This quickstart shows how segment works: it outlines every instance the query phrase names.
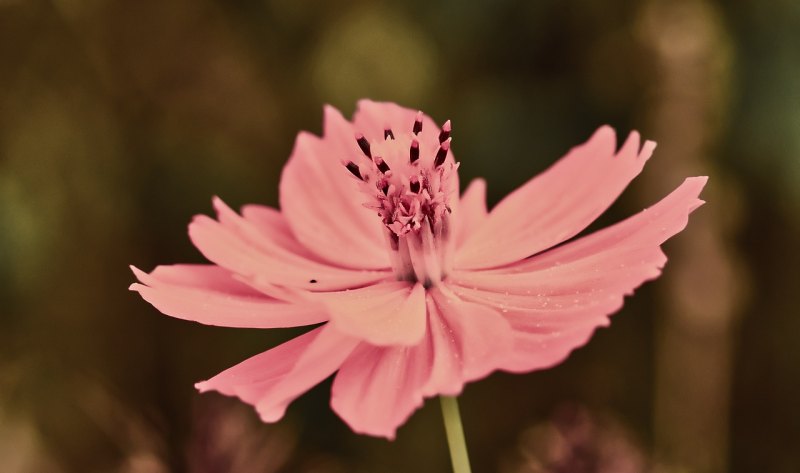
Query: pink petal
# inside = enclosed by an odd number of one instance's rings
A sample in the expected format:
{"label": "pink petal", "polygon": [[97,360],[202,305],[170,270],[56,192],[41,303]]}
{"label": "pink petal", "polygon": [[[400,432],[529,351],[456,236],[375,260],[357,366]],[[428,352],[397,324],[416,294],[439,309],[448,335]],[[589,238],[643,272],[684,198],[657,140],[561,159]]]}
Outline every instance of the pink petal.
{"label": "pink petal", "polygon": [[640,151],[639,134],[633,131],[619,152],[615,153],[616,140],[614,131],[608,126],[600,128],[586,143],[575,148],[550,168],[510,194],[494,208],[482,224],[475,228],[456,256],[456,267],[462,269],[475,269],[497,267],[514,262],[563,242],[583,230],[613,203],[633,178],[637,176],[654,149],[655,143],[647,141]]}
{"label": "pink petal", "polygon": [[236,396],[246,403],[254,405],[264,397],[264,393],[277,384],[290,372],[300,358],[319,335],[323,327],[319,327],[267,351],[257,354],[218,374],[209,380],[196,383],[195,387],[201,392],[215,391],[228,396]]}
{"label": "pink petal", "polygon": [[571,322],[557,323],[535,322],[536,318],[524,311],[510,311],[505,314],[510,322],[514,331],[514,350],[502,369],[513,372],[528,372],[534,370],[550,368],[563,362],[573,350],[586,344],[596,329],[608,325],[608,317],[586,314],[579,320],[573,317]]}
{"label": "pink petal", "polygon": [[503,363],[502,369],[514,372],[525,372],[552,367],[562,362],[573,350],[587,343],[596,328],[609,325],[608,315],[622,308],[622,297],[617,295],[608,296],[599,290],[592,298],[568,297],[538,297],[511,295],[481,290],[476,290],[453,286],[454,292],[464,299],[488,305],[499,310],[510,324],[514,333],[513,351]]}
{"label": "pink petal", "polygon": [[607,324],[598,323],[594,325],[588,324],[578,325],[562,329],[550,329],[546,333],[526,332],[523,327],[513,326],[515,332],[514,351],[502,369],[513,373],[521,373],[550,368],[563,362],[570,354],[574,350],[588,343],[596,328]]}
{"label": "pink petal", "polygon": [[333,330],[329,325],[325,325],[270,350],[250,358],[208,380],[196,384],[196,388],[202,392],[214,390],[226,395],[239,397],[242,401],[255,406],[264,422],[274,422],[282,418],[288,405],[297,397],[335,372],[356,346],[356,341]]}
{"label": "pink petal", "polygon": [[443,286],[429,290],[427,301],[430,320],[430,335],[433,345],[433,362],[431,376],[422,389],[424,395],[431,396],[440,394],[449,395],[456,395],[460,393],[464,383],[481,378],[503,365],[510,354],[513,340],[513,336],[509,323],[495,310],[487,306],[466,301],[460,298]]}
{"label": "pink petal", "polygon": [[503,368],[513,371],[527,371],[549,367],[561,361],[574,349],[587,342],[594,329],[608,323],[607,316],[622,308],[623,298],[643,283],[658,276],[667,260],[659,245],[687,226],[689,213],[702,204],[698,197],[707,180],[704,176],[688,179],[672,193],[650,208],[617,224],[559,247],[503,268],[479,271],[459,271],[450,275],[449,282],[454,292],[464,299],[497,308],[504,314],[514,328],[516,341],[514,358]]}
{"label": "pink petal", "polygon": [[327,320],[327,315],[321,306],[308,302],[301,304],[283,302],[267,296],[234,279],[230,272],[220,267],[209,265],[158,266],[152,273],[148,274],[134,267],[131,268],[141,283],[134,283],[129,289],[139,292],[141,296],[163,313],[178,318],[217,326],[260,328],[291,327],[318,323]]}
{"label": "pink petal", "polygon": [[415,410],[422,406],[424,400],[421,390],[422,385],[429,379],[432,362],[431,341],[427,337],[415,347],[376,347],[364,343],[344,362],[333,383],[331,405],[333,409],[354,431],[358,433],[394,439],[397,428],[404,423]]}
{"label": "pink petal", "polygon": [[274,241],[278,245],[286,250],[309,259],[320,262],[325,262],[297,241],[285,218],[277,209],[257,204],[249,204],[241,207],[241,212],[242,218],[248,222],[266,237]]}
{"label": "pink petal", "polygon": [[488,214],[486,203],[486,181],[478,177],[472,181],[462,195],[460,201],[459,212],[455,220],[456,224],[455,231],[456,247],[460,248],[470,235],[470,232],[479,227],[486,218]]}
{"label": "pink petal", "polygon": [[381,221],[374,212],[363,207],[364,199],[355,180],[342,164],[342,160],[355,160],[363,155],[356,143],[355,136],[356,130],[334,108],[327,106],[325,110],[324,138],[319,138],[308,133],[299,133],[291,156],[283,171],[280,184],[280,196],[281,208],[297,239],[307,248],[327,261],[343,267],[362,269],[381,269],[390,267],[390,263],[384,240]]}
{"label": "pink petal", "polygon": [[460,393],[465,383],[482,377],[510,362],[513,337],[509,323],[495,311],[487,307],[461,300],[445,288],[429,289],[426,301],[429,314],[426,335],[417,345],[405,347],[377,347],[364,343],[345,361],[335,379],[332,392],[332,407],[354,431],[393,439],[397,428],[417,409],[422,406],[424,398],[442,394],[455,395]]}
{"label": "pink petal", "polygon": [[391,281],[357,289],[322,294],[318,295],[324,303],[330,315],[332,324],[341,332],[378,346],[395,345],[413,345],[419,343],[425,333],[426,321],[425,290],[421,284],[412,284],[402,281]]}
{"label": "pink petal", "polygon": [[[390,102],[377,102],[367,99],[363,99],[358,102],[356,111],[353,118],[353,124],[355,129],[371,139],[383,139],[385,129],[391,129],[396,135],[401,133],[405,134],[411,133],[418,114],[417,110],[406,108]],[[441,128],[426,114],[422,114],[422,130],[420,136],[420,142],[437,140]]]}
{"label": "pink petal", "polygon": [[160,283],[222,292],[231,294],[259,298],[263,298],[263,294],[251,287],[235,279],[230,271],[213,264],[176,264],[158,266],[148,275],[132,266],[131,267],[135,274],[139,274],[151,278],[151,282],[162,282]]}
{"label": "pink petal", "polygon": [[316,256],[310,254],[289,234],[284,221],[274,214],[269,216],[262,210],[256,211],[252,206],[248,212],[249,218],[243,218],[230,209],[220,199],[214,198],[214,205],[218,212],[219,222],[205,216],[197,216],[189,226],[189,234],[196,247],[211,261],[252,281],[255,287],[271,284],[306,290],[323,291],[362,286],[385,278],[388,272],[347,269],[320,262]]}

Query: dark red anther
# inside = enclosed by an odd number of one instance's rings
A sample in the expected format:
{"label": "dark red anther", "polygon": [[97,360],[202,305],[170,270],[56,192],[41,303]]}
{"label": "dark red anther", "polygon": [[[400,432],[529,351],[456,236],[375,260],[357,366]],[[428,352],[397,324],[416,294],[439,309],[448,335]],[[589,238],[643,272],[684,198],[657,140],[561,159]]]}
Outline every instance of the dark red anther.
{"label": "dark red anther", "polygon": [[452,128],[451,121],[447,120],[442,127],[441,131],[438,138],[440,143],[442,143],[447,140],[450,136]]}
{"label": "dark red anther", "polygon": [[412,176],[410,180],[410,188],[411,192],[415,193],[419,192],[421,188],[421,184],[417,176]]}
{"label": "dark red anther", "polygon": [[411,144],[410,151],[410,163],[414,163],[419,159],[420,153],[419,147],[419,143],[417,140],[413,140]]}
{"label": "dark red anther", "polygon": [[422,113],[423,112],[419,111],[416,116],[415,121],[413,127],[413,132],[415,135],[419,134],[422,130]]}
{"label": "dark red anther", "polygon": [[384,132],[384,136],[385,140],[390,139],[394,140],[395,138],[391,129],[390,128],[386,128]]}
{"label": "dark red anther", "polygon": [[368,140],[364,136],[364,135],[360,133],[356,135],[356,140],[360,148],[365,155],[370,158],[372,157],[370,147]]}
{"label": "dark red anther", "polygon": [[364,179],[360,172],[359,166],[350,161],[345,164],[348,171],[350,171],[354,176],[363,181]]}
{"label": "dark red anther", "polygon": [[374,160],[376,165],[381,173],[386,174],[390,169],[388,165],[381,157],[377,156],[376,156]]}
{"label": "dark red anther", "polygon": [[446,158],[448,152],[450,148],[450,138],[441,144],[439,149],[436,154],[434,162],[434,166],[437,167],[441,166],[444,162]]}

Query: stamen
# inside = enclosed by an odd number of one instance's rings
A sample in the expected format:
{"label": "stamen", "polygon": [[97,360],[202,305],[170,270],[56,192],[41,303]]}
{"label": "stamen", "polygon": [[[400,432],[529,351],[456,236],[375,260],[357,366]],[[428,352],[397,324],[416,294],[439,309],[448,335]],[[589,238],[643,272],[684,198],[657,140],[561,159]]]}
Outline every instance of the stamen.
{"label": "stamen", "polygon": [[418,177],[415,175],[410,178],[410,184],[409,189],[410,187],[411,192],[415,193],[419,193],[419,192],[421,188],[421,184]]}
{"label": "stamen", "polygon": [[394,251],[398,251],[399,249],[399,239],[398,235],[393,232],[389,231],[388,234],[391,245],[391,249]]}
{"label": "stamen", "polygon": [[419,146],[419,142],[415,139],[414,139],[411,144],[410,151],[410,163],[414,163],[419,159],[420,153]]}
{"label": "stamen", "polygon": [[356,139],[359,146],[362,151],[367,157],[372,158],[370,149],[370,145],[368,141],[362,133],[356,134]]}
{"label": "stamen", "polygon": [[388,195],[389,189],[390,189],[390,185],[389,181],[385,179],[381,179],[376,183],[377,187],[381,190],[384,195]]}
{"label": "stamen", "polygon": [[380,156],[376,156],[374,160],[376,165],[381,173],[386,174],[390,169],[388,165]]}
{"label": "stamen", "polygon": [[415,121],[413,127],[413,132],[416,136],[417,135],[422,131],[422,116],[423,116],[421,111],[419,111],[416,116]]}
{"label": "stamen", "polygon": [[451,139],[449,138],[441,144],[439,149],[437,152],[434,162],[434,166],[437,167],[441,166],[444,162],[446,158],[448,152],[450,148]]}
{"label": "stamen", "polygon": [[355,138],[360,150],[371,161],[365,164],[360,157],[342,161],[342,165],[361,182],[359,186],[369,199],[362,205],[375,213],[385,229],[393,269],[397,280],[418,282],[427,287],[435,286],[443,281],[453,266],[452,258],[453,244],[450,203],[457,194],[457,163],[449,156],[452,144],[452,123],[448,120],[439,128],[429,123],[430,130],[423,134],[423,119],[428,119],[420,111],[415,117],[412,129],[396,135],[390,126],[382,126],[384,140],[380,142],[380,134],[370,141],[363,133],[356,133]]}
{"label": "stamen", "polygon": [[348,171],[350,171],[354,176],[363,181],[364,179],[362,175],[358,166],[354,163],[352,161],[348,161],[345,165]]}
{"label": "stamen", "polygon": [[438,138],[440,143],[442,143],[447,140],[450,136],[452,128],[451,121],[447,120],[442,127],[441,131]]}

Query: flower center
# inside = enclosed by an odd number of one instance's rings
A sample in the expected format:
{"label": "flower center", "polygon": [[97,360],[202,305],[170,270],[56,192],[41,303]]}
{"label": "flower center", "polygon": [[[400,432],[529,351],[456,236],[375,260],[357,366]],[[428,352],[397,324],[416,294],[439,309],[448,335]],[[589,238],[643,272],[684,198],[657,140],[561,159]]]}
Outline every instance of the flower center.
{"label": "flower center", "polygon": [[368,198],[364,206],[375,211],[383,223],[394,270],[398,279],[422,282],[427,288],[441,281],[452,267],[452,210],[450,203],[458,195],[457,165],[450,151],[451,137],[451,125],[449,119],[437,133],[423,132],[422,112],[419,113],[407,132],[386,128],[382,137],[368,137],[358,132],[355,137],[363,155],[342,163],[357,180],[362,191]]}

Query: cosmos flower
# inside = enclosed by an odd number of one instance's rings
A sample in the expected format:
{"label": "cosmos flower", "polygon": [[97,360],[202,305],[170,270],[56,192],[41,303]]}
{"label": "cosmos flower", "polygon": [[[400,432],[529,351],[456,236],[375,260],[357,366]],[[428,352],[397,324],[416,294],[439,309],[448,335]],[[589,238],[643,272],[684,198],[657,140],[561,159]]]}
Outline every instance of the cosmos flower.
{"label": "cosmos flower", "polygon": [[626,220],[592,234],[573,239],[611,205],[642,168],[656,145],[632,133],[618,150],[614,130],[604,126],[551,167],[487,210],[485,181],[476,179],[459,198],[458,165],[451,150],[451,122],[438,127],[429,116],[392,104],[362,100],[351,123],[334,108],[325,107],[323,137],[301,132],[280,179],[280,210],[251,204],[236,213],[215,197],[216,219],[197,215],[188,228],[192,242],[212,264],[159,266],[149,274],[133,268],[139,282],[130,287],[166,315],[211,325],[252,328],[272,328],[317,325],[307,333],[249,359],[195,386],[201,391],[216,391],[252,404],[265,422],[277,422],[293,399],[335,373],[330,406],[356,432],[393,439],[397,428],[430,396],[460,394],[465,384],[497,370],[520,373],[553,367],[586,342],[597,327],[604,326],[637,286],[658,276],[667,259],[659,245],[686,226],[689,213],[703,202],[697,198],[707,178],[690,178],[657,204]]}

